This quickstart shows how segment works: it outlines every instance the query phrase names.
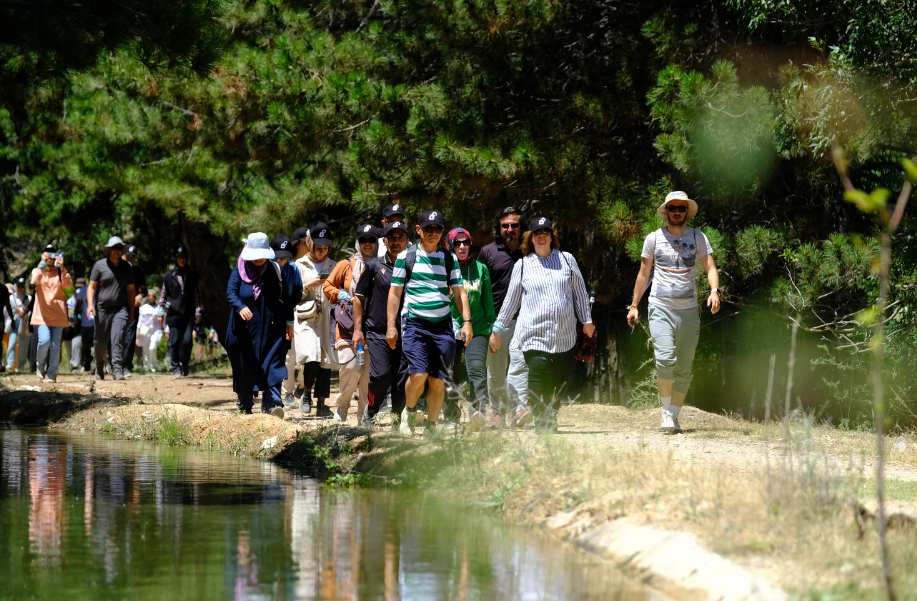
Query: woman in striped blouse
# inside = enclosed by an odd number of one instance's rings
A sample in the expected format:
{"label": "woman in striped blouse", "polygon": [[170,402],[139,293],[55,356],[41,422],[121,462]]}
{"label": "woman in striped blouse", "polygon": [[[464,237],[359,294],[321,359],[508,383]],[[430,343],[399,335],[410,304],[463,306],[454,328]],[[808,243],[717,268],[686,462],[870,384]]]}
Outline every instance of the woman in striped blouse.
{"label": "woman in striped blouse", "polygon": [[501,332],[518,310],[518,318],[514,338],[523,351],[529,372],[528,390],[537,430],[556,429],[556,415],[568,376],[572,371],[573,350],[577,337],[577,317],[584,325],[584,333],[591,337],[594,331],[585,283],[575,259],[571,254],[561,252],[559,242],[550,220],[545,217],[535,217],[522,241],[523,259],[516,263],[503,305],[493,329],[490,344],[493,353],[501,346]]}

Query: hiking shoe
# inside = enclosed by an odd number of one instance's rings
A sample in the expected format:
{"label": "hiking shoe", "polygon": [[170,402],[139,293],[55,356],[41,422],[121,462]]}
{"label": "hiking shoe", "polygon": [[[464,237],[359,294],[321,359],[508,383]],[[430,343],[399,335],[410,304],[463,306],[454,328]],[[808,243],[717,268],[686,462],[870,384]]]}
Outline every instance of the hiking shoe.
{"label": "hiking shoe", "polygon": [[299,409],[302,414],[309,414],[312,409],[312,402],[311,395],[305,391],[300,400]]}
{"label": "hiking shoe", "polygon": [[515,425],[522,428],[534,422],[534,415],[529,409],[524,407],[521,407],[516,410],[515,415]]}
{"label": "hiking shoe", "polygon": [[436,426],[436,422],[428,422],[423,429],[423,437],[427,439],[433,439],[437,434]]}
{"label": "hiking shoe", "polygon": [[475,411],[470,418],[471,428],[474,431],[478,431],[482,430],[486,428],[487,422],[485,415],[481,412]]}
{"label": "hiking shoe", "polygon": [[49,383],[56,383],[56,375],[46,375],[44,382]]}
{"label": "hiking shoe", "polygon": [[361,427],[370,428],[374,427],[373,418],[369,416],[368,411],[364,411],[364,413],[360,423]]}
{"label": "hiking shoe", "polygon": [[674,419],[673,417],[673,422],[674,428],[673,433],[682,433],[683,431],[681,428],[677,417],[675,417]]}
{"label": "hiking shoe", "polygon": [[118,381],[126,379],[121,370],[114,370],[113,374],[112,374],[115,381]]}
{"label": "hiking shoe", "polygon": [[104,376],[97,373],[94,375],[95,380],[104,380]]}
{"label": "hiking shoe", "polygon": [[660,428],[662,432],[667,433],[675,433],[675,425],[673,416],[671,412],[667,410],[663,409],[663,414]]}
{"label": "hiking shoe", "polygon": [[179,379],[183,377],[181,371],[174,371],[173,374],[172,379],[174,380]]}
{"label": "hiking shoe", "polygon": [[123,368],[122,373],[124,379],[128,379],[132,378],[133,374],[129,369],[124,369]]}
{"label": "hiking shoe", "polygon": [[294,409],[297,405],[293,394],[286,394],[284,401],[284,407],[287,409]]}
{"label": "hiking shoe", "polygon": [[39,380],[43,380],[45,378],[45,374],[41,367],[37,367],[37,373]]}
{"label": "hiking shoe", "polygon": [[327,406],[325,404],[324,399],[317,399],[316,406],[316,417],[323,418],[331,417],[333,414],[332,410]]}
{"label": "hiking shoe", "polygon": [[401,433],[406,436],[411,436],[414,434],[417,412],[409,412],[407,408],[405,407],[402,412],[401,417],[401,423],[399,429]]}
{"label": "hiking shoe", "polygon": [[346,422],[347,417],[349,408],[345,407],[336,407],[334,411],[333,419],[337,422]]}
{"label": "hiking shoe", "polygon": [[276,406],[269,410],[270,415],[279,419],[283,421],[284,415],[284,408],[280,406]]}
{"label": "hiking shoe", "polygon": [[491,421],[491,428],[495,429],[499,429],[503,427],[503,418],[498,414],[494,414]]}

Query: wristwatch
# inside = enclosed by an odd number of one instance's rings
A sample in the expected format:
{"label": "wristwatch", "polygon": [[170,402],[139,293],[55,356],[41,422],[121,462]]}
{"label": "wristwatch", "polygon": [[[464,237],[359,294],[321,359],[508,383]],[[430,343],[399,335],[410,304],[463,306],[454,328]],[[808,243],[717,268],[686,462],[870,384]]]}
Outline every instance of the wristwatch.
{"label": "wristwatch", "polygon": [[718,294],[719,293],[719,289],[717,288],[712,288],[711,291],[711,293],[715,293],[714,292]]}
{"label": "wristwatch", "polygon": [[464,323],[472,323],[472,320],[470,319],[464,319]]}

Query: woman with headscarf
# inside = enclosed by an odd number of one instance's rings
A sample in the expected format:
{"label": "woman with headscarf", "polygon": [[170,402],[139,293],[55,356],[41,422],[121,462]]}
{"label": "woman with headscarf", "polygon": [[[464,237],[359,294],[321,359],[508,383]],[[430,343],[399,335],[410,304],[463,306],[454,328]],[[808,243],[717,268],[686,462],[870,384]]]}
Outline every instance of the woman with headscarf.
{"label": "woman with headscarf", "polygon": [[[342,323],[336,322],[333,326],[335,362],[340,365],[339,372],[340,391],[335,400],[334,420],[341,422],[346,421],[353,393],[359,386],[357,421],[361,423],[367,402],[369,378],[369,352],[365,347],[363,364],[357,364],[356,350],[351,339],[354,330],[342,327]],[[333,308],[343,301],[341,310],[346,311],[352,316],[352,298],[367,262],[375,260],[379,233],[377,229],[370,224],[363,224],[357,228],[354,254],[348,260],[338,263],[323,286],[324,293]]]}
{"label": "woman with headscarf", "polygon": [[250,235],[229,280],[227,297],[232,309],[226,340],[226,345],[233,371],[233,388],[238,397],[238,404],[243,413],[251,413],[255,391],[262,394],[261,411],[280,418],[284,416],[280,385],[286,376],[285,359],[286,341],[293,337],[293,304],[282,281],[280,268],[274,261],[274,251],[270,248],[267,236],[259,232]]}
{"label": "woman with headscarf", "polygon": [[[471,311],[473,338],[465,345],[457,344],[452,368],[453,390],[464,380],[461,367],[464,352],[467,377],[472,389],[471,408],[471,424],[473,429],[482,429],[486,424],[485,412],[488,402],[487,377],[487,361],[488,341],[493,323],[496,319],[491,281],[487,267],[472,257],[473,244],[470,232],[461,228],[455,228],[448,233],[447,239],[449,247],[458,259],[464,285]],[[461,416],[457,392],[453,392],[444,416],[450,421],[457,424]],[[463,318],[453,295],[451,310],[454,331],[460,336]],[[493,407],[494,412],[497,417],[497,409]]]}
{"label": "woman with headscarf", "polygon": [[63,257],[51,243],[45,247],[38,267],[32,270],[31,281],[36,287],[34,308],[30,324],[36,328],[38,341],[37,352],[37,365],[39,378],[47,382],[55,382],[60,360],[61,341],[63,329],[69,325],[67,302],[64,289],[72,287],[70,275],[63,265]]}
{"label": "woman with headscarf", "polygon": [[330,370],[339,368],[334,360],[330,318],[333,306],[326,297],[322,287],[336,265],[336,261],[330,258],[332,235],[329,226],[320,221],[312,229],[299,228],[294,232],[293,241],[296,257],[294,264],[299,270],[303,286],[302,296],[295,309],[293,345],[287,371],[289,379],[283,383],[286,391],[294,389],[296,375],[294,366],[302,366],[303,391],[300,403],[300,411],[305,414],[311,412],[313,397],[316,401],[316,417],[328,417],[331,412],[325,405],[325,401],[330,395]]}

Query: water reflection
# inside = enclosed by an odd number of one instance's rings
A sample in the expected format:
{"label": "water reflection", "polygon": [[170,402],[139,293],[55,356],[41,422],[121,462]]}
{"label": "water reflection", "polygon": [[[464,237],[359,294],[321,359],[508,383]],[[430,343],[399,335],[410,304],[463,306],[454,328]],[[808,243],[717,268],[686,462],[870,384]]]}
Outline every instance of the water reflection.
{"label": "water reflection", "polygon": [[650,593],[605,567],[534,532],[505,526],[473,511],[444,506],[422,496],[390,491],[331,492],[321,483],[270,463],[94,436],[71,436],[49,430],[0,429],[0,558],[0,580],[10,598],[58,598],[291,599],[646,599]]}

